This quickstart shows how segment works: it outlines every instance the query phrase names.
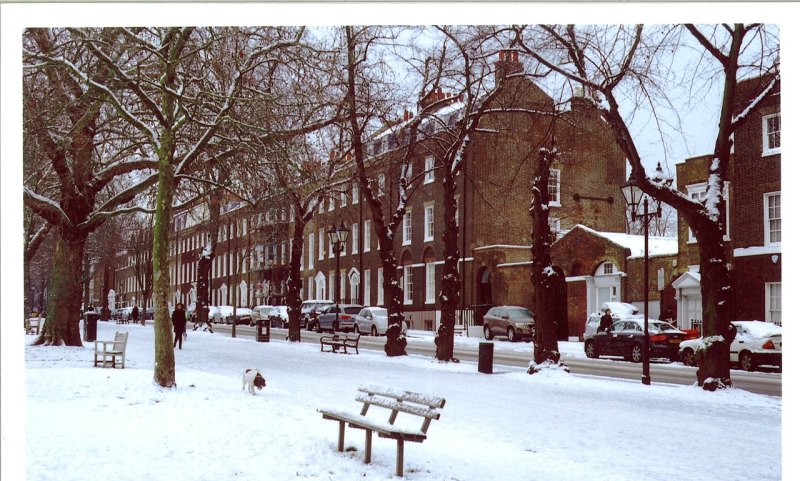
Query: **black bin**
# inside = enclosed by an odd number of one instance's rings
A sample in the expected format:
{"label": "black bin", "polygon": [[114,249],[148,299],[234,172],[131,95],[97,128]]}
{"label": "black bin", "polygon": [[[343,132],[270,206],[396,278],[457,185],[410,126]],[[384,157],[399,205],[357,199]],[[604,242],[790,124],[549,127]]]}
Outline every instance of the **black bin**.
{"label": "black bin", "polygon": [[493,370],[493,349],[494,343],[482,342],[479,344],[478,363],[478,371],[482,373],[492,374]]}
{"label": "black bin", "polygon": [[88,342],[92,342],[96,340],[97,334],[97,322],[100,317],[98,313],[92,311],[84,313],[84,341]]}
{"label": "black bin", "polygon": [[257,321],[256,340],[258,342],[269,342],[270,338],[270,321],[266,319],[260,319]]}

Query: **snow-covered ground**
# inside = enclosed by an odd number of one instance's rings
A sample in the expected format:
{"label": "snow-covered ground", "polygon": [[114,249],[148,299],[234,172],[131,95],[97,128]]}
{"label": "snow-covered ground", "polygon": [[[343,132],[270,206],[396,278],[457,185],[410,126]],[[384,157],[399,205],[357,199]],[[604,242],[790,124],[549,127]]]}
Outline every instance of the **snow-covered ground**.
{"label": "snow-covered ground", "polygon": [[[316,408],[326,407],[357,410],[356,390],[360,384],[375,384],[439,395],[448,399],[440,420],[432,422],[427,442],[406,444],[405,477],[411,480],[652,481],[781,480],[781,399],[736,390],[709,394],[691,386],[654,385],[549,372],[530,377],[523,369],[495,365],[495,375],[478,374],[475,363],[443,364],[426,357],[387,358],[382,352],[362,350],[360,355],[321,353],[315,344],[256,343],[251,336],[234,338],[218,333],[190,332],[182,350],[175,351],[177,389],[163,389],[153,384],[153,327],[98,323],[98,339],[112,339],[115,330],[130,331],[126,370],[92,368],[92,346],[51,348],[25,347],[25,448],[12,460],[4,452],[3,461],[23,463],[30,481],[84,481],[88,479],[198,481],[322,479],[326,480],[391,479],[394,473],[395,442],[375,437],[372,465],[363,465],[364,432],[348,428],[345,453],[336,452],[337,423],[323,420]],[[254,396],[241,389],[242,370],[249,367],[260,368],[267,378],[268,386]],[[578,343],[562,343],[566,356],[582,355]],[[515,344],[514,349],[530,349],[530,344]]]}

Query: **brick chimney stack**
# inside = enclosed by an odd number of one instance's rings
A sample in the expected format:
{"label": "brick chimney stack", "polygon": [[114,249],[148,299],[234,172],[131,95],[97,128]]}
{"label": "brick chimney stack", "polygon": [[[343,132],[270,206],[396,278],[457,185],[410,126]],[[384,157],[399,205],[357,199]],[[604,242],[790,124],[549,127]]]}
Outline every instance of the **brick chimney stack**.
{"label": "brick chimney stack", "polygon": [[496,62],[495,81],[498,85],[505,77],[509,75],[523,72],[523,67],[518,58],[518,51],[505,49],[499,52],[499,60]]}

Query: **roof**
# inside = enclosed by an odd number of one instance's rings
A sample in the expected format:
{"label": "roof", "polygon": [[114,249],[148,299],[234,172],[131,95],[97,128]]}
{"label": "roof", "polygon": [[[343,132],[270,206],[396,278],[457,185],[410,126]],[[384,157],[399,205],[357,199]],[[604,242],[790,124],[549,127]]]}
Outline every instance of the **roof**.
{"label": "roof", "polygon": [[[635,258],[644,257],[644,235],[634,235],[616,232],[600,232],[580,224],[576,224],[566,233],[568,234],[576,229],[582,230],[594,236],[602,238],[618,246],[629,249],[631,253],[630,258]],[[678,241],[676,237],[671,237],[649,236],[649,256],[653,257],[660,256],[670,256],[678,254]]]}

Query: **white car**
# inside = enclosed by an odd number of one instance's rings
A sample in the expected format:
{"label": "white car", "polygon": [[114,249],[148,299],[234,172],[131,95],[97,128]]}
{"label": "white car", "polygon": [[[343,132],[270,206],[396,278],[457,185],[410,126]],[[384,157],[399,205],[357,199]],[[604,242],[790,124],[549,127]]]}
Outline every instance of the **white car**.
{"label": "white car", "polygon": [[584,340],[588,339],[595,334],[599,326],[600,320],[606,308],[611,309],[613,322],[623,319],[636,318],[639,312],[638,308],[632,304],[620,302],[606,302],[601,305],[601,311],[590,314],[585,325]]}
{"label": "white car", "polygon": [[[386,334],[388,323],[388,312],[386,308],[380,307],[364,307],[358,314],[353,316],[354,320],[354,331],[374,336]],[[403,321],[403,335],[408,331],[408,321]]]}
{"label": "white car", "polygon": [[288,328],[289,321],[288,312],[288,306],[272,306],[269,312],[267,317],[270,321],[272,327],[284,328]]}
{"label": "white car", "polygon": [[[782,368],[782,335],[781,326],[761,321],[732,321],[737,330],[737,334],[730,348],[730,360],[732,364],[737,364],[743,370],[752,371],[761,365],[770,365]],[[694,355],[702,344],[703,337],[682,342],[679,347],[679,355],[684,364],[688,366],[696,365]]]}
{"label": "white car", "polygon": [[269,314],[273,306],[267,305],[258,305],[260,306],[255,306],[252,310],[251,325],[256,325],[259,320],[265,320],[269,318]]}

